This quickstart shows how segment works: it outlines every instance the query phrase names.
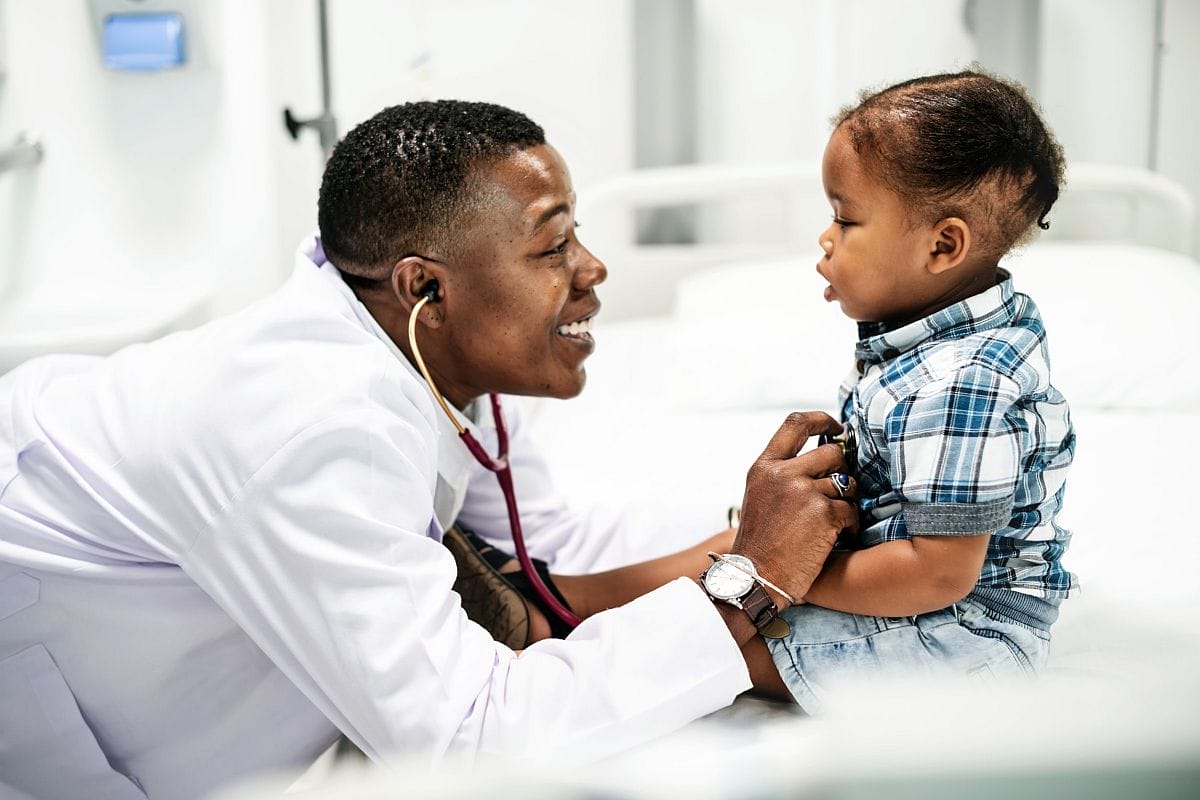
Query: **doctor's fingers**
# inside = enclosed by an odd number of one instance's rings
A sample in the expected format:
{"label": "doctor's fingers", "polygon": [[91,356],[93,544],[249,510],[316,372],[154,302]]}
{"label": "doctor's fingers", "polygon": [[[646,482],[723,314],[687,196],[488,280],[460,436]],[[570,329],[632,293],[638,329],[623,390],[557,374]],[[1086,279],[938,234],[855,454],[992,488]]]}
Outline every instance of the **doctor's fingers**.
{"label": "doctor's fingers", "polygon": [[[839,446],[824,446],[800,457],[784,460],[758,460],[748,472],[741,516],[743,526],[747,519],[767,518],[778,515],[800,516],[807,514],[827,522],[856,518],[854,507],[842,500],[852,498],[857,489],[854,479],[838,470],[844,466]],[[843,522],[842,527],[850,523]]]}
{"label": "doctor's fingers", "polygon": [[784,465],[786,470],[813,477],[829,475],[833,473],[844,473],[848,472],[843,446],[836,442],[831,442],[812,449],[780,463]]}
{"label": "doctor's fingers", "polygon": [[842,431],[842,425],[823,411],[791,412],[765,447],[758,461],[775,461],[793,458],[807,440],[813,435],[826,434],[836,435]]}
{"label": "doctor's fingers", "polygon": [[[794,484],[808,479],[828,476],[834,473],[846,473],[846,465],[842,447],[836,443],[830,443],[793,457],[774,459],[765,455],[754,462],[747,474],[747,487],[755,483],[778,484]],[[826,488],[832,489],[830,481],[825,479]]]}
{"label": "doctor's fingers", "polygon": [[839,499],[852,500],[857,497],[858,488],[856,480],[848,474],[843,472],[835,472],[823,477],[814,479],[818,489],[825,496],[832,499]]}

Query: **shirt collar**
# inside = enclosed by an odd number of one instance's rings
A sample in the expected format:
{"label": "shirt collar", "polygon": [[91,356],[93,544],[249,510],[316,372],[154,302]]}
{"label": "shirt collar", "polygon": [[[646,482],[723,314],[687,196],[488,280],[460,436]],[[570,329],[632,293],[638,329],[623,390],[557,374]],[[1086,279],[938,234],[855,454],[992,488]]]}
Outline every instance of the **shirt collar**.
{"label": "shirt collar", "polygon": [[[301,245],[298,255],[299,269],[312,270],[315,266],[320,277],[341,295],[361,326],[383,344],[418,383],[425,387],[432,405],[433,422],[437,431],[438,463],[434,501],[434,516],[439,529],[433,535],[437,538],[453,523],[462,508],[474,459],[460,438],[457,428],[447,419],[421,374],[374,318],[342,278],[337,268],[326,258],[319,236],[313,236]],[[479,442],[494,440],[495,422],[489,408],[486,414],[479,411],[483,405],[477,398],[462,412],[448,405],[450,412]]]}
{"label": "shirt collar", "polygon": [[871,364],[893,359],[928,341],[960,338],[968,334],[1010,326],[1019,313],[1017,298],[1013,290],[1011,276],[1006,270],[999,269],[997,283],[988,289],[921,319],[891,330],[883,323],[859,323],[860,340],[856,347],[856,359]]}

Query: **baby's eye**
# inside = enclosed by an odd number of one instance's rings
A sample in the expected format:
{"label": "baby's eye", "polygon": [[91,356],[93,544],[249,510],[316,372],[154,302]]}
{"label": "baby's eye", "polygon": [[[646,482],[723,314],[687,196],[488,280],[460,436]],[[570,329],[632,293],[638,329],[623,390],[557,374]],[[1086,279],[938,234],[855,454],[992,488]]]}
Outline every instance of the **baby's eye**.
{"label": "baby's eye", "polygon": [[853,222],[839,217],[835,215],[833,218],[833,222],[843,228],[849,227],[854,224]]}

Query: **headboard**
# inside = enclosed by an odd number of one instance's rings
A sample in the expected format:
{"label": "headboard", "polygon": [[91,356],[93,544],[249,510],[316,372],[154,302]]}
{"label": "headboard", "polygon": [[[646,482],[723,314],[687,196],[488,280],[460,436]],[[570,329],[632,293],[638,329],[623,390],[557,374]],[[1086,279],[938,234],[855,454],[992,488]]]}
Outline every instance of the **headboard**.
{"label": "headboard", "polygon": [[[580,193],[578,218],[585,227],[581,238],[609,266],[609,279],[602,290],[605,320],[662,315],[670,312],[679,280],[707,267],[726,263],[811,254],[814,264],[817,258],[816,236],[828,225],[829,215],[817,163],[784,162],[751,164],[706,164],[639,170],[613,178]],[[1149,170],[1119,165],[1076,163],[1070,166],[1065,190],[1050,216],[1051,229],[1039,237],[1044,241],[1105,241],[1150,245],[1191,255],[1198,253],[1195,231],[1195,203],[1182,186]],[[692,242],[676,244],[638,244],[636,231],[638,211],[694,206]]]}

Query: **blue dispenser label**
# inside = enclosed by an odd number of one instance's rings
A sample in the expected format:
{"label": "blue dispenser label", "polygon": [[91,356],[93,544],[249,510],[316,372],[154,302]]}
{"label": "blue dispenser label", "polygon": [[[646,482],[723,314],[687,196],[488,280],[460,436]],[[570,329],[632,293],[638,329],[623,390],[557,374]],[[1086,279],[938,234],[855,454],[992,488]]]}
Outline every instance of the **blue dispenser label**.
{"label": "blue dispenser label", "polygon": [[178,13],[132,13],[128,14],[112,14],[106,17],[103,24],[102,57],[104,66],[112,69],[128,71],[149,72],[178,67],[185,63],[185,53],[182,15]]}

